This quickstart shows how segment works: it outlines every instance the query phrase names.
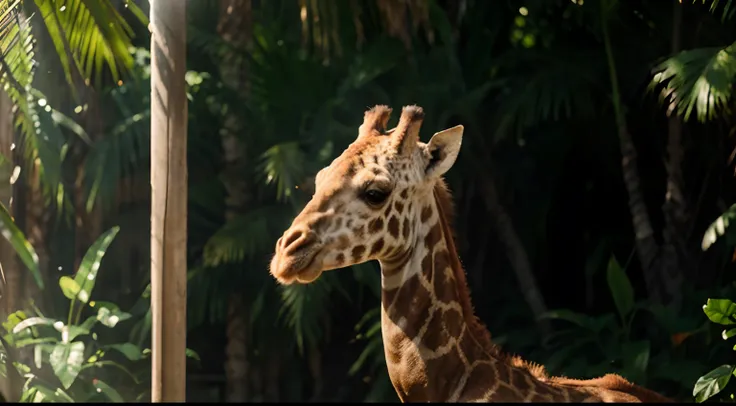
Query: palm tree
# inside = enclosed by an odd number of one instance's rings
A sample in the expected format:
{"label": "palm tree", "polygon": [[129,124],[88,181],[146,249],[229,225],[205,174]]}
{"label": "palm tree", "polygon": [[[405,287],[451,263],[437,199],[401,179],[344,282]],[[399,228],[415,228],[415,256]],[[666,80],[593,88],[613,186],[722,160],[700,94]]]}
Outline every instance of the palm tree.
{"label": "palm tree", "polygon": [[[109,0],[92,5],[82,0],[65,1],[47,0],[32,2],[1,0],[0,5],[0,43],[2,47],[0,54],[0,71],[4,73],[0,81],[15,107],[15,124],[19,131],[19,137],[15,144],[19,146],[25,160],[21,174],[26,193],[18,198],[32,208],[20,222],[29,233],[29,238],[40,253],[41,269],[45,268],[47,243],[45,239],[49,222],[55,211],[43,209],[47,206],[56,207],[59,215],[69,210],[71,202],[61,177],[62,169],[61,148],[67,141],[61,126],[89,142],[85,131],[65,115],[72,112],[73,106],[80,105],[94,93],[91,86],[102,84],[104,66],[110,67],[108,75],[116,82],[132,67],[133,59],[129,51],[133,30]],[[44,95],[34,88],[37,84],[34,59],[39,60],[48,68],[57,63],[72,92]],[[125,1],[125,6],[140,22],[147,24],[146,18],[134,2]],[[56,51],[55,58],[48,54],[36,54],[37,42]],[[59,111],[53,105],[71,106]],[[83,214],[85,206],[74,209]],[[25,19],[25,15],[32,15],[30,22]],[[80,161],[75,155],[69,160]],[[83,199],[76,198],[77,206]],[[72,156],[79,150],[75,147]],[[82,247],[90,242],[81,242]]]}

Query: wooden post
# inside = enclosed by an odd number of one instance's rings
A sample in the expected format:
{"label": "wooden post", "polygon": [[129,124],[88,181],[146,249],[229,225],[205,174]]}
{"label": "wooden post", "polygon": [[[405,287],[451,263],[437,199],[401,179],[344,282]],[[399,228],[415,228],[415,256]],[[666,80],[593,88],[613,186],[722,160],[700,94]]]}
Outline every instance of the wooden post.
{"label": "wooden post", "polygon": [[151,299],[152,321],[152,402],[184,402],[186,378],[186,294],[187,272],[186,253],[187,231],[187,103],[185,90],[186,54],[186,0],[150,0],[151,58],[151,180],[152,195],[151,218]]}

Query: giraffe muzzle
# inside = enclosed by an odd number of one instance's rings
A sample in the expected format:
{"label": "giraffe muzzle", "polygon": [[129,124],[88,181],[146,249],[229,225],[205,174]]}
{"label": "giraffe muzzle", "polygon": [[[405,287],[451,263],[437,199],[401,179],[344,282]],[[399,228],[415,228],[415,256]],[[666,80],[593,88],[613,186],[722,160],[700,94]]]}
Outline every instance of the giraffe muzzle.
{"label": "giraffe muzzle", "polygon": [[309,283],[318,277],[322,273],[320,255],[322,245],[316,233],[310,230],[294,229],[296,230],[289,230],[276,242],[276,251],[270,265],[270,273],[281,283],[286,284],[290,284],[294,282],[305,283]]}

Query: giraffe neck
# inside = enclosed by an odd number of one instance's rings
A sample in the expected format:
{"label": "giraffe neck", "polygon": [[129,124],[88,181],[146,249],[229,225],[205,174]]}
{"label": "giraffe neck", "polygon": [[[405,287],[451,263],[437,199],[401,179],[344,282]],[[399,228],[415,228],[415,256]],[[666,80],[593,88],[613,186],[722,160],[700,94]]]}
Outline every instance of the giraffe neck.
{"label": "giraffe neck", "polygon": [[[483,387],[489,390],[498,385],[493,381],[509,374],[499,374],[497,370],[509,368],[493,353],[487,332],[481,331],[472,312],[463,271],[459,262],[446,216],[442,193],[447,193],[443,184],[438,184],[425,200],[408,208],[416,226],[411,234],[407,250],[395,256],[393,261],[382,261],[382,331],[387,365],[392,382],[402,401],[455,401],[464,395],[466,387],[477,384],[472,380],[485,379]],[[486,365],[486,369],[474,367],[480,364]],[[485,371],[481,377],[475,371]]]}

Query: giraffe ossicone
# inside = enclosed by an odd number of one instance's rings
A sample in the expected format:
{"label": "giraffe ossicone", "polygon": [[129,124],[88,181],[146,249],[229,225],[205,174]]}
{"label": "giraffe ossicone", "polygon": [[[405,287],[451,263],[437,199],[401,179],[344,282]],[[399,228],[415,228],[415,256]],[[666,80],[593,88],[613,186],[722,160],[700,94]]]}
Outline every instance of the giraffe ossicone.
{"label": "giraffe ossicone", "polygon": [[277,242],[270,266],[270,273],[282,284],[313,282],[323,272],[378,259],[381,266],[382,302],[381,324],[387,367],[393,385],[401,401],[466,402],[526,401],[537,402],[665,402],[670,401],[656,393],[635,385],[616,375],[589,380],[579,380],[548,376],[543,368],[504,353],[492,343],[487,330],[474,314],[464,272],[456,251],[451,228],[452,200],[442,177],[455,163],[461,147],[464,128],[460,125],[435,133],[426,144],[418,138],[425,112],[419,106],[404,106],[396,128],[387,129],[392,110],[380,104],[366,111],[356,139],[346,150],[315,176],[315,194]]}

